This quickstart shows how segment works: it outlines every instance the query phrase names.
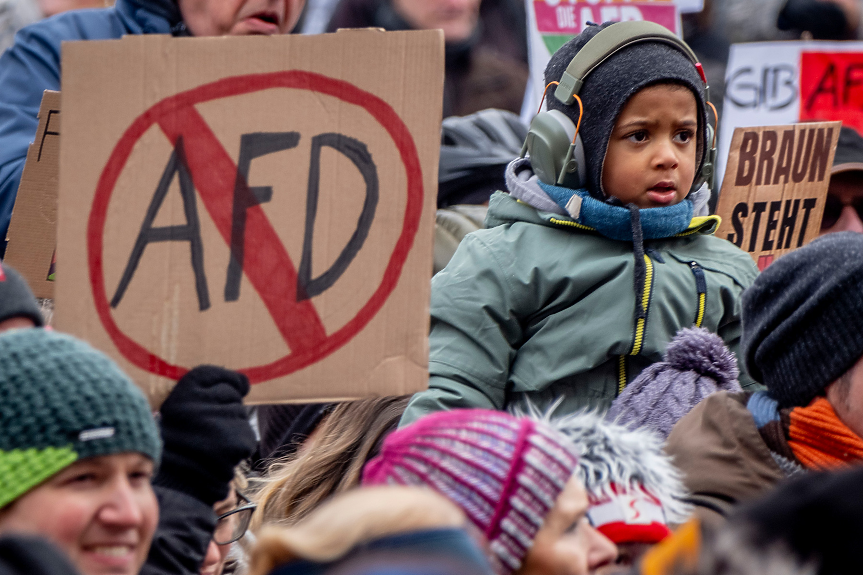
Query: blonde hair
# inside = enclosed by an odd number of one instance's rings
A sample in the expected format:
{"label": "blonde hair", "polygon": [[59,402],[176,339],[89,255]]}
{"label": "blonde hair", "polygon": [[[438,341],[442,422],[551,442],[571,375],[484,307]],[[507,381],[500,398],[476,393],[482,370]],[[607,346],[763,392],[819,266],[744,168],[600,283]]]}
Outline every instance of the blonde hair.
{"label": "blonde hair", "polygon": [[272,464],[253,497],[259,506],[250,525],[256,532],[262,525],[273,523],[289,525],[303,518],[327,498],[360,484],[363,465],[373,455],[385,436],[395,428],[409,400],[409,395],[368,399],[340,404],[324,418],[315,431],[294,454]]}
{"label": "blonde hair", "polygon": [[358,545],[394,534],[431,529],[464,527],[466,519],[462,511],[446,498],[426,488],[398,486],[381,486],[355,489],[341,494],[322,505],[293,527],[269,526],[264,528],[252,553],[249,575],[265,575],[281,564],[300,559],[318,562],[328,562],[336,560]]}

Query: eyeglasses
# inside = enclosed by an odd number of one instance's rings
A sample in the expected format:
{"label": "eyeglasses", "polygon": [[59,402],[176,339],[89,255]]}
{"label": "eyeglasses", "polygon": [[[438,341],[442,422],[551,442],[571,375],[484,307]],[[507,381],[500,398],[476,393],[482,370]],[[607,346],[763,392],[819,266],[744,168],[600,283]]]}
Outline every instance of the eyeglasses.
{"label": "eyeglasses", "polygon": [[848,203],[844,203],[841,199],[834,195],[828,194],[826,200],[821,226],[821,231],[826,230],[835,226],[841,216],[843,210],[846,205],[852,206],[862,221],[863,219],[863,197],[859,197]]}
{"label": "eyeglasses", "polygon": [[236,492],[241,505],[234,509],[223,514],[218,517],[212,540],[218,545],[228,545],[242,538],[248,527],[252,516],[257,506],[248,499],[244,494],[237,490]]}

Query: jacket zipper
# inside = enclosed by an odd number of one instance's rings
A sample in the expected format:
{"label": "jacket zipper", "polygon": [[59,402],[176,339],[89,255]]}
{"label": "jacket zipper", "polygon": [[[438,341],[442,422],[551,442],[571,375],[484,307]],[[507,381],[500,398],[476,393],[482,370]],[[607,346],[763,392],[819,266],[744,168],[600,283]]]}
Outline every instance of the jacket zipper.
{"label": "jacket zipper", "polygon": [[704,317],[706,306],[706,299],[707,291],[706,280],[703,268],[696,262],[693,261],[689,263],[689,264],[696,281],[696,287],[698,299],[697,310],[694,323],[696,327],[701,327]]}
{"label": "jacket zipper", "polygon": [[[644,288],[641,303],[645,313],[645,317],[638,319],[635,326],[635,331],[632,350],[628,355],[635,356],[639,354],[643,346],[644,337],[646,326],[647,313],[651,295],[653,274],[653,263],[650,257],[645,254],[644,259],[646,266]],[[620,355],[618,365],[618,395],[622,392],[627,383],[626,370],[626,355]]]}
{"label": "jacket zipper", "polygon": [[552,217],[548,220],[552,223],[559,225],[567,226],[590,231],[595,231],[595,229],[577,222],[555,218]]}

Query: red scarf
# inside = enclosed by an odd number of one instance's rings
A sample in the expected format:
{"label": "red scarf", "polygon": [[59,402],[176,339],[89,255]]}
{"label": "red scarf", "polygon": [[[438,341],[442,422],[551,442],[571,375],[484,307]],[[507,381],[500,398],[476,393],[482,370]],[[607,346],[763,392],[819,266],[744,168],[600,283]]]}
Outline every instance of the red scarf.
{"label": "red scarf", "polygon": [[839,419],[828,400],[820,396],[806,407],[798,407],[791,410],[788,444],[798,461],[808,469],[825,470],[863,463],[863,440],[855,434]]}

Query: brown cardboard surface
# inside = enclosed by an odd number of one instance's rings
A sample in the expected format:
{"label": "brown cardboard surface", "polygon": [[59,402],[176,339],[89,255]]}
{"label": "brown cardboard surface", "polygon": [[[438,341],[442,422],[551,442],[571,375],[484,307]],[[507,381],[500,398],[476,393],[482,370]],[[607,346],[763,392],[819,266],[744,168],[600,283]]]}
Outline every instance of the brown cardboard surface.
{"label": "brown cardboard surface", "polygon": [[57,205],[59,161],[60,107],[60,92],[45,90],[39,112],[39,122],[35,138],[29,147],[7,235],[8,242],[4,261],[22,274],[37,297],[52,298],[54,291],[53,269],[56,239]]}
{"label": "brown cardboard surface", "polygon": [[212,363],[243,371],[254,384],[247,402],[321,401],[414,392],[427,386],[428,313],[443,81],[443,39],[440,31],[386,32],[366,30],[314,36],[187,38],[138,36],[109,41],[69,43],[63,45],[63,138],[61,143],[56,302],[56,327],[84,338],[113,356],[158,405],[178,376],[197,364]]}
{"label": "brown cardboard surface", "polygon": [[716,234],[731,241],[750,253],[762,271],[776,258],[811,241],[819,233],[841,122],[815,122],[790,125],[735,129],[717,210],[723,221]]}

